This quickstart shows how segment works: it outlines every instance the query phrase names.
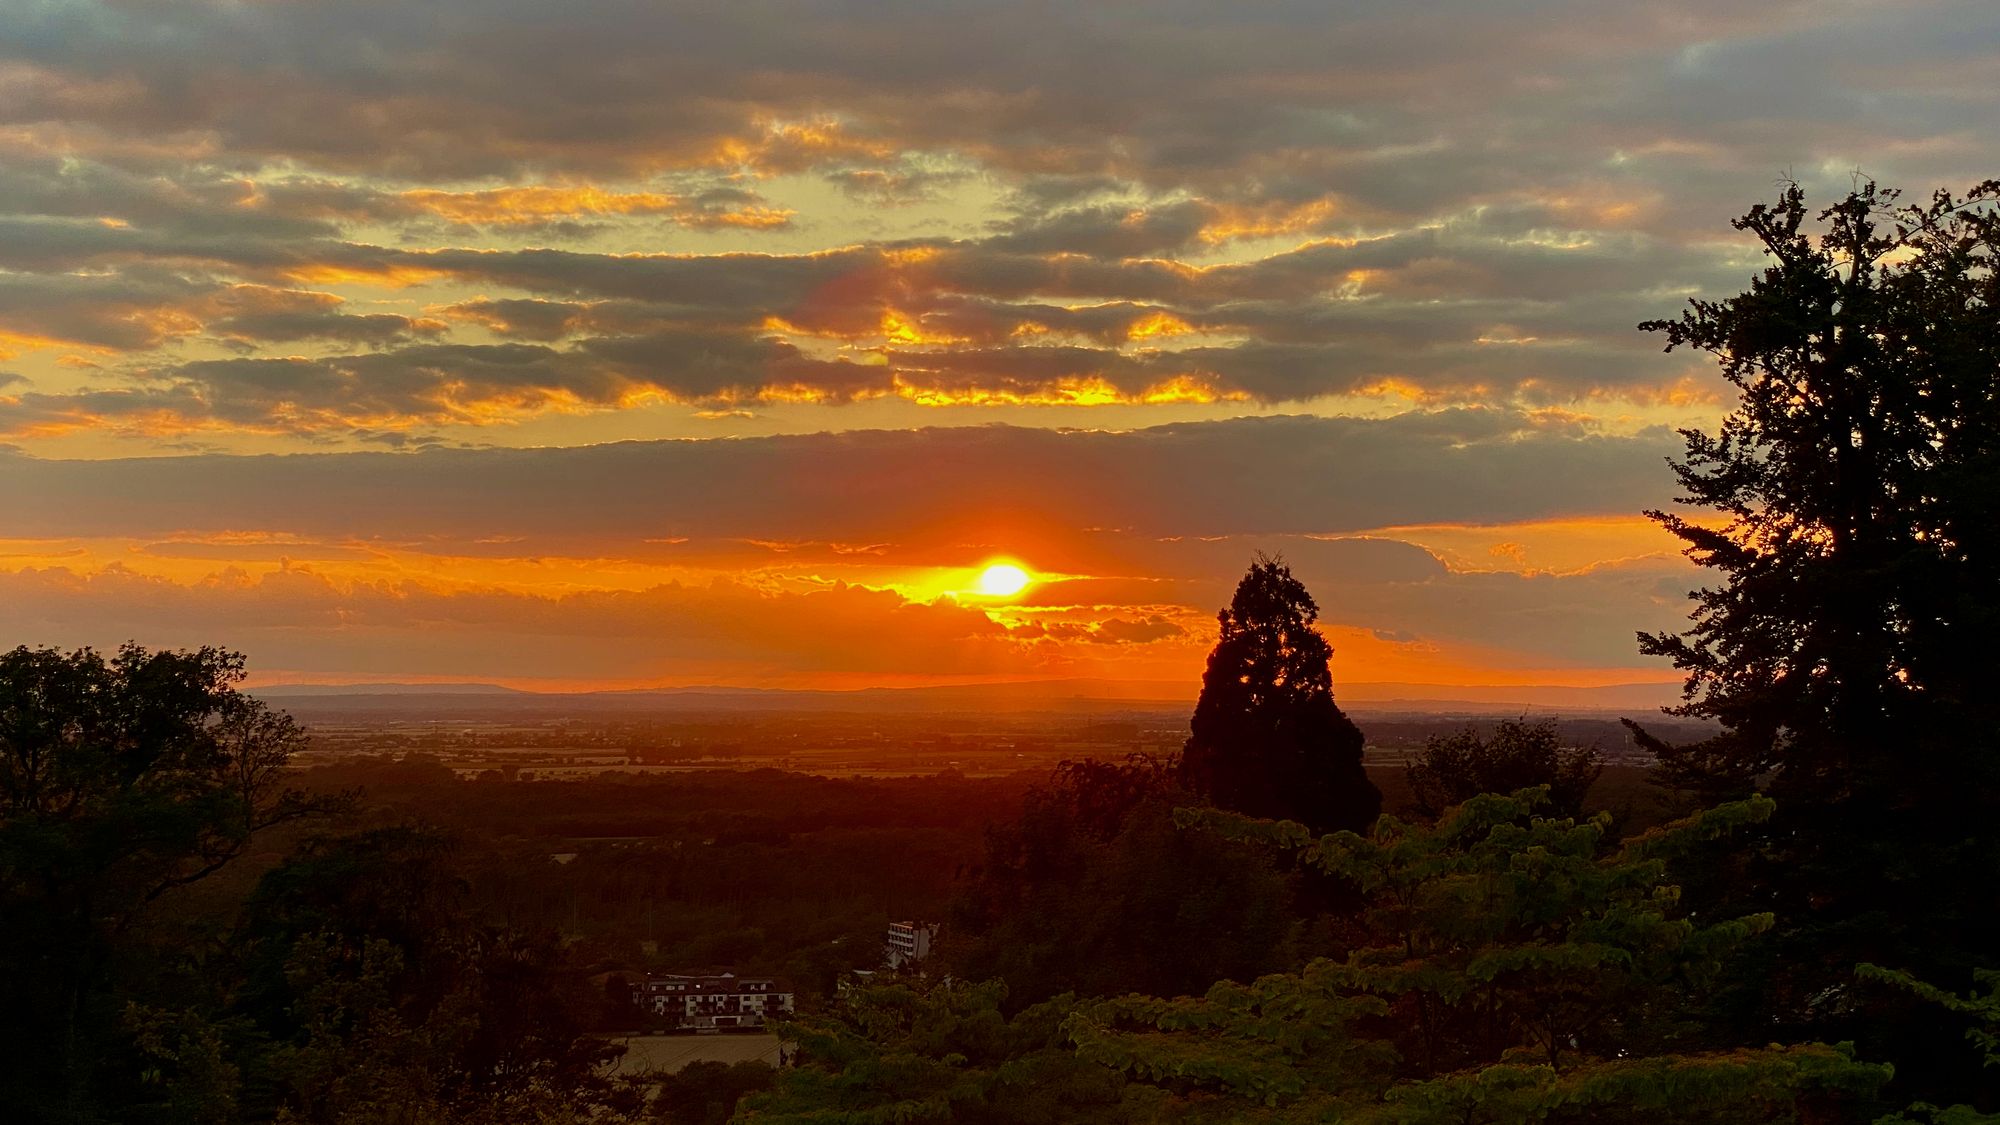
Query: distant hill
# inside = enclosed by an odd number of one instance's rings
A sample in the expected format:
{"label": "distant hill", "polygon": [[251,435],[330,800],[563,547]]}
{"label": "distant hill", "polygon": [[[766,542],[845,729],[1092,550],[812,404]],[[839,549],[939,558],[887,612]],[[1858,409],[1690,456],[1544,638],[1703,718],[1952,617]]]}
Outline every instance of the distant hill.
{"label": "distant hill", "polygon": [[[664,714],[750,712],[983,713],[1145,711],[1176,711],[1192,707],[1198,684],[1076,679],[922,687],[839,690],[792,690],[710,686],[569,693],[527,691],[480,683],[438,684],[370,683],[347,685],[274,685],[252,689],[250,693],[279,707],[304,714],[420,712],[434,716],[545,717],[567,714]],[[1338,683],[1337,695],[1344,708],[1372,712],[1496,714],[1532,709],[1644,715],[1678,700],[1676,684],[1649,683],[1583,688],[1554,685],[1506,686],[1433,685],[1386,682]]]}
{"label": "distant hill", "polygon": [[1640,683],[1594,687],[1550,685],[1503,686],[1435,685],[1382,682],[1336,683],[1336,696],[1343,706],[1363,705],[1380,710],[1392,704],[1403,704],[1414,710],[1504,709],[1527,706],[1539,709],[1647,712],[1680,702],[1681,688],[1679,681],[1668,683]]}
{"label": "distant hill", "polygon": [[263,698],[319,697],[367,695],[511,695],[534,694],[498,685],[482,683],[413,683],[386,682],[347,684],[281,684],[249,689],[249,694]]}

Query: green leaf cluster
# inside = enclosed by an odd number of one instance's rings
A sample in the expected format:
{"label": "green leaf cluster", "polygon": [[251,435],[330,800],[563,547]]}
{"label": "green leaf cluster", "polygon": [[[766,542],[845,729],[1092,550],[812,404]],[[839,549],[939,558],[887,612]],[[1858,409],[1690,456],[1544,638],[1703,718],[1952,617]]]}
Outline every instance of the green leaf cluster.
{"label": "green leaf cluster", "polygon": [[[1956,1014],[1973,1017],[1974,1025],[1966,1029],[1966,1038],[1981,1051],[1986,1067],[2000,1066],[2000,970],[1976,970],[1977,985],[1985,989],[1963,996],[1941,989],[1904,972],[1864,962],[1856,968],[1861,979],[1888,985]],[[1964,1104],[1942,1107],[1919,1101],[1903,1113],[1880,1119],[1876,1125],[2000,1125],[2000,1114],[1986,1114]]]}
{"label": "green leaf cluster", "polygon": [[1453,1122],[1794,1120],[1814,1100],[1865,1095],[1888,1079],[1888,1068],[1858,1062],[1842,1047],[1748,1045],[1725,1051],[1690,1049],[1683,1016],[1687,997],[1703,988],[1738,947],[1772,925],[1766,913],[1710,920],[1687,917],[1666,874],[1670,856],[1770,816],[1773,805],[1763,797],[1727,804],[1614,847],[1603,816],[1584,821],[1535,815],[1546,795],[1539,789],[1473,798],[1431,826],[1384,817],[1368,836],[1343,831],[1314,839],[1302,826],[1199,808],[1179,812],[1182,825],[1292,850],[1307,864],[1355,883],[1366,897],[1365,941],[1347,955],[1243,985],[1219,985],[1203,998],[1166,1001],[1134,997],[1078,1009],[1067,1025],[1082,1056],[1171,1093],[1218,1120]]}
{"label": "green leaf cluster", "polygon": [[746,1098],[735,1120],[760,1125],[918,1125],[947,1122],[1035,1125],[1079,1122],[1123,1123],[1155,1120],[1147,1105],[1159,1102],[1153,1091],[1132,1088],[1117,1073],[1078,1058],[1068,1045],[1063,1022],[1076,1003],[1069,995],[1035,1005],[1010,1018],[1002,1013],[1005,985],[944,982],[929,986],[901,983],[851,989],[827,1013],[781,1025],[778,1032],[797,1047],[799,1065],[782,1071],[776,1090]]}

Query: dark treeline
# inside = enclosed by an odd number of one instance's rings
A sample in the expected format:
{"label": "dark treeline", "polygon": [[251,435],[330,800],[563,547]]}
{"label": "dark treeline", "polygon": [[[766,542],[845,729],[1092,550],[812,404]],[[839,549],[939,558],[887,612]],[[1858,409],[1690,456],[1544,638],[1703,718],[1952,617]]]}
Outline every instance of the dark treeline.
{"label": "dark treeline", "polygon": [[[885,921],[942,916],[963,872],[978,863],[988,824],[1016,816],[1027,782],[939,777],[851,780],[762,771],[599,776],[574,782],[468,779],[422,755],[287,772],[284,760],[304,739],[290,721],[234,690],[243,659],[223,652],[154,653],[130,647],[113,656],[21,649],[0,657],[0,738],[7,805],[0,827],[0,880],[7,924],[0,931],[0,1083],[27,1121],[508,1122],[662,1114],[698,1121],[713,1108],[702,1067],[671,1083],[610,1080],[602,1064],[618,1052],[601,1036],[636,1023],[610,979],[616,972],[729,970],[788,977],[808,1007],[830,994],[839,973],[878,964]],[[714,1083],[744,1083],[744,1068],[720,1068]]]}
{"label": "dark treeline", "polygon": [[[1370,714],[1358,719],[1372,747],[1413,751],[1424,748],[1434,736],[1468,727],[1484,735],[1497,731],[1503,723],[1529,718],[1551,723],[1562,745],[1597,748],[1609,757],[1650,758],[1652,751],[1629,728],[1615,718],[1554,714],[1507,716],[1478,715],[1455,719],[1433,716]],[[1644,724],[1648,733],[1675,743],[1696,741],[1716,732],[1713,724],[1664,718]]]}
{"label": "dark treeline", "polygon": [[317,793],[362,788],[369,822],[430,824],[460,839],[466,876],[481,912],[513,926],[561,932],[579,964],[666,970],[715,969],[783,975],[808,995],[829,992],[839,972],[869,965],[888,920],[941,917],[963,872],[977,863],[987,825],[1016,815],[1027,779],[970,780],[956,775],[881,779],[837,779],[769,770],[685,772],[666,776],[609,773],[578,781],[464,781],[435,762],[408,759],[322,767],[299,776],[302,786]]}

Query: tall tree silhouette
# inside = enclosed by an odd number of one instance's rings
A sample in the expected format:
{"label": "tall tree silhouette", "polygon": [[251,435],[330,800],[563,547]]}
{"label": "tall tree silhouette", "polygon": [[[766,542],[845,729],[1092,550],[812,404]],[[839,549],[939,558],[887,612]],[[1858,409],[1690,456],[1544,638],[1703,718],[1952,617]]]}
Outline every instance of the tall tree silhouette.
{"label": "tall tree silhouette", "polygon": [[1743,1008],[1825,1039],[1854,1039],[1919,1089],[1949,1089],[1938,1067],[1978,1076],[1980,1065],[1930,1013],[1890,1013],[1847,1001],[1854,962],[1885,960],[1960,988],[2000,944],[1989,885],[1966,875],[2000,867],[2000,759],[1992,735],[2000,720],[2000,647],[2000,384],[2000,179],[1910,206],[1869,182],[1815,215],[1797,184],[1734,222],[1760,242],[1770,265],[1737,297],[1693,302],[1680,319],[1642,324],[1678,347],[1710,352],[1741,398],[1715,434],[1685,430],[1686,456],[1675,465],[1685,505],[1706,510],[1700,518],[1651,512],[1717,581],[1697,593],[1689,630],[1639,636],[1642,652],[1670,657],[1687,675],[1684,714],[1719,720],[1720,735],[1685,747],[1655,745],[1668,780],[1714,797],[1763,787],[1779,802],[1765,845],[1712,857],[1711,870],[1736,874],[1690,889],[1691,900],[1754,902],[1789,921],[1766,947],[1771,963],[1747,976]]}
{"label": "tall tree silhouette", "polygon": [[1221,806],[1254,816],[1296,820],[1319,832],[1365,828],[1380,812],[1381,795],[1362,769],[1363,735],[1333,701],[1329,643],[1314,627],[1319,609],[1307,590],[1280,561],[1260,555],[1237,587],[1230,607],[1219,612],[1220,637],[1209,657],[1181,764],[1182,783]]}
{"label": "tall tree silhouette", "polygon": [[1724,581],[1697,593],[1692,628],[1678,634],[1640,634],[1642,652],[1670,657],[1687,675],[1685,714],[1717,719],[1727,732],[1716,740],[1662,754],[1676,779],[1721,796],[1767,774],[1780,800],[1913,799],[1971,783],[1992,797],[2000,758],[1966,750],[1987,743],[2000,711],[1992,685],[2000,670],[2000,478],[2000,181],[1996,179],[1957,199],[1941,191],[1924,205],[1898,206],[1897,193],[1866,184],[1821,213],[1818,233],[1797,184],[1733,223],[1756,237],[1772,263],[1745,293],[1720,301],[1695,301],[1679,319],[1640,325],[1665,335],[1668,350],[1689,347],[1713,354],[1741,399],[1716,434],[1686,429],[1686,458],[1675,465],[1685,504],[1709,510],[1710,519],[1648,513],[1687,543],[1688,556]]}

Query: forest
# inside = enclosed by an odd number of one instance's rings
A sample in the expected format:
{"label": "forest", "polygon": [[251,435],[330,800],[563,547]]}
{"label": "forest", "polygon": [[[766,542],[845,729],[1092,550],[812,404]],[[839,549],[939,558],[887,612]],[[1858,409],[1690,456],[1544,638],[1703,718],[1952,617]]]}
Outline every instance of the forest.
{"label": "forest", "polygon": [[[18,648],[0,655],[0,1080],[13,1121],[497,1125],[502,1123],[1351,1122],[1480,1125],[1544,1122],[2000,1122],[2000,759],[1993,637],[2000,596],[2000,180],[1910,203],[1869,183],[1820,211],[1793,185],[1736,221],[1767,255],[1748,290],[1642,326],[1673,348],[1711,355],[1739,398],[1717,432],[1687,431],[1676,495],[1654,513],[1703,571],[1686,630],[1636,639],[1687,677],[1680,717],[1711,722],[1712,736],[1679,744],[1630,722],[1657,762],[1641,787],[1610,787],[1598,756],[1534,719],[1435,737],[1394,779],[1363,768],[1364,733],[1340,707],[1319,605],[1279,557],[1253,559],[1219,625],[1180,754],[1066,762],[1045,777],[836,779],[755,769],[565,782],[464,779],[419,754],[294,770],[304,730],[240,690],[247,658],[233,652]],[[630,1024],[606,982],[622,971],[724,968],[786,977],[800,994],[783,1066],[698,1064],[674,1075],[613,1074],[614,1034]],[[941,947],[920,968],[840,989],[843,974],[875,964],[884,920],[938,920]]]}

